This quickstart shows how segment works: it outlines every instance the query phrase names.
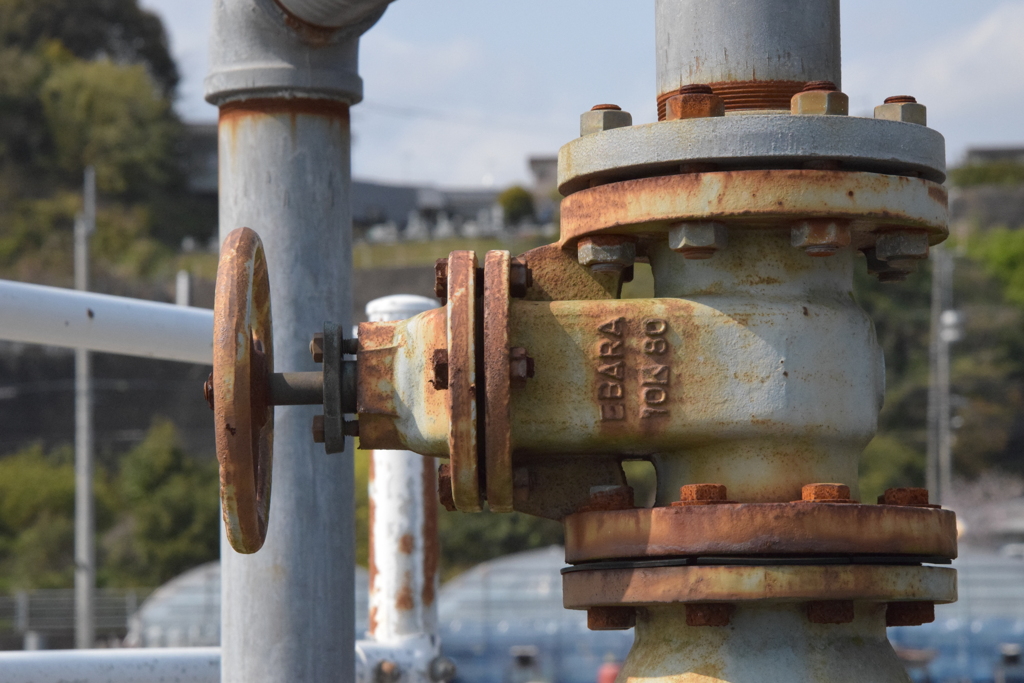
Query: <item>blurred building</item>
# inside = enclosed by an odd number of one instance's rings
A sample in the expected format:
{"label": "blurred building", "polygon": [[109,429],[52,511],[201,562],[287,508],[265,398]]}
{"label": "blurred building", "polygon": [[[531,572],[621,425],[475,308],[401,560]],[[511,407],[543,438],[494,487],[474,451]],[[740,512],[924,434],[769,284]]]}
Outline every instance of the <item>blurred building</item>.
{"label": "blurred building", "polygon": [[[1024,227],[1024,183],[983,184],[962,188],[952,188],[950,194],[950,218],[951,232],[962,238],[967,236],[973,230],[999,226],[1014,229]],[[969,148],[963,166],[982,166],[1000,164],[1018,165],[1024,167],[1024,147]]]}

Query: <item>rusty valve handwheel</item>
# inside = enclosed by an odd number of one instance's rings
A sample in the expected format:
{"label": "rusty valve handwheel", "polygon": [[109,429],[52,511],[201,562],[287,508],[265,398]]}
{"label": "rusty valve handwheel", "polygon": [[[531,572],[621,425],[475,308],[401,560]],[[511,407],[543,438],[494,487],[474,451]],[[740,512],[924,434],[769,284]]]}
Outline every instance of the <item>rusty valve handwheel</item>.
{"label": "rusty valve handwheel", "polygon": [[269,521],[274,413],[269,394],[269,377],[273,370],[273,340],[269,282],[266,259],[260,237],[250,228],[239,228],[230,233],[223,244],[217,277],[214,313],[213,388],[217,454],[220,466],[221,499],[227,536],[233,548],[240,553],[253,553],[260,549],[266,537]]}

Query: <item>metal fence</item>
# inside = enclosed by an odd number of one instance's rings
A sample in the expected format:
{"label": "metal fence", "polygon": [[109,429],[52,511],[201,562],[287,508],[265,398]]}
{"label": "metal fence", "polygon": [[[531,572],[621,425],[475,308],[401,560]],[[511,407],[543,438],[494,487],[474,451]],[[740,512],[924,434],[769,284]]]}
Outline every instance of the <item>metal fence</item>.
{"label": "metal fence", "polygon": [[[74,628],[74,589],[49,589],[45,590],[21,591],[11,594],[0,594],[0,645],[3,649],[54,647],[70,644],[73,640]],[[148,588],[133,589],[99,589],[96,595],[96,632],[98,641],[113,644],[119,643],[127,633],[129,617],[136,612],[140,604],[153,590]]]}

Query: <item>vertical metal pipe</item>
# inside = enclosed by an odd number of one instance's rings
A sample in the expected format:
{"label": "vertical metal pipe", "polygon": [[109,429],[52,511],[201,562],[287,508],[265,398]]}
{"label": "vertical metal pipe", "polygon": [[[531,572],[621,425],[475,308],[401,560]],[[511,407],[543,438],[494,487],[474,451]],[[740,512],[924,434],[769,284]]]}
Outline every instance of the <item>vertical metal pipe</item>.
{"label": "vertical metal pipe", "polygon": [[[358,23],[332,28],[310,25],[271,0],[218,0],[214,5],[210,74],[206,81],[207,99],[220,108],[219,142],[220,237],[243,225],[260,233],[267,253],[273,308],[275,361],[282,368],[316,370],[308,351],[309,338],[329,320],[348,326],[351,306],[349,271],[351,260],[350,157],[349,105],[362,100],[362,84],[357,72],[358,38],[382,13],[387,0],[326,0],[375,10]],[[314,683],[351,680],[355,675],[353,473],[349,457],[329,456],[311,440],[311,407],[291,406],[276,409],[274,483],[268,540],[260,552],[249,557],[236,554],[222,537],[222,680],[231,683]]]}
{"label": "vertical metal pipe", "polygon": [[[90,352],[82,348],[75,348],[75,465],[76,485],[75,510],[75,648],[91,648],[95,641],[95,583],[96,569],[93,476],[93,415]],[[89,261],[88,238],[95,227],[96,205],[95,173],[92,166],[85,170],[84,191],[84,211],[75,221],[75,285],[78,290],[87,290],[89,283]]]}
{"label": "vertical metal pipe", "polygon": [[[436,636],[437,624],[436,594],[438,589],[437,484],[436,474],[437,460],[406,451],[381,451],[371,453],[369,494],[370,506],[370,555],[369,636],[379,643],[395,644],[410,636]],[[367,316],[374,322],[402,320],[438,306],[436,301],[420,296],[399,295],[373,300],[366,307]]]}
{"label": "vertical metal pipe", "polygon": [[952,306],[952,254],[942,244],[933,248],[931,307],[930,371],[928,417],[927,485],[934,501],[947,506],[950,502],[952,483],[952,461],[950,423],[951,417],[950,392],[950,342],[941,315]]}
{"label": "vertical metal pipe", "polygon": [[659,103],[687,84],[710,84],[726,101],[727,109],[788,109],[790,97],[809,81],[826,80],[841,85],[840,18],[839,0],[656,0],[656,54]]}

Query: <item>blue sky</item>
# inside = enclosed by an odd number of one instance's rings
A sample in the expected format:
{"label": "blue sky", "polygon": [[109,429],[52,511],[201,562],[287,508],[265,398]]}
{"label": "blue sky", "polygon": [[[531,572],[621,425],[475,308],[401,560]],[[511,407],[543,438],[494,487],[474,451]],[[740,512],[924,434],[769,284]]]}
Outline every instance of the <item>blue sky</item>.
{"label": "blue sky", "polygon": [[[578,133],[578,114],[596,103],[615,102],[633,114],[635,123],[655,120],[653,0],[395,0],[381,21],[363,37],[360,58],[366,100],[353,109],[353,172],[360,178],[459,186],[504,185],[527,180],[526,158],[533,154],[551,154]],[[949,162],[955,164],[969,146],[1024,145],[1024,0],[845,0],[843,8],[843,89],[851,96],[851,114],[866,115],[889,94],[912,94],[929,107],[930,125],[946,135]],[[216,111],[202,100],[212,0],[141,0],[164,18],[183,77],[178,109],[187,120],[215,120]]]}

